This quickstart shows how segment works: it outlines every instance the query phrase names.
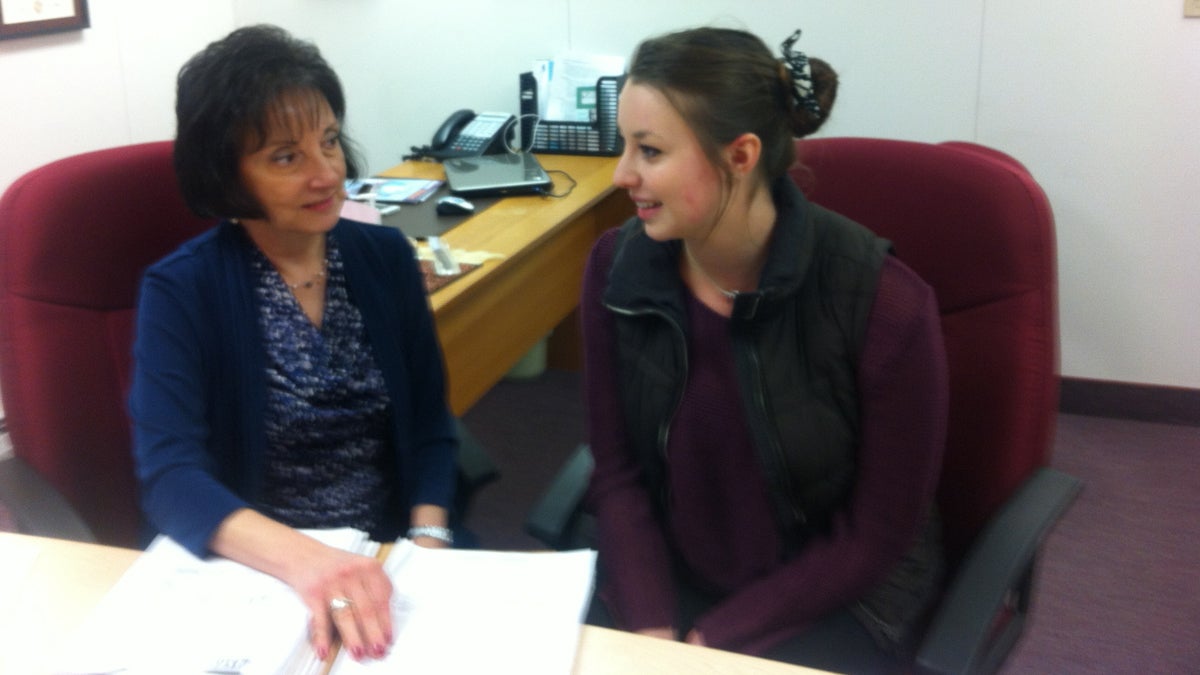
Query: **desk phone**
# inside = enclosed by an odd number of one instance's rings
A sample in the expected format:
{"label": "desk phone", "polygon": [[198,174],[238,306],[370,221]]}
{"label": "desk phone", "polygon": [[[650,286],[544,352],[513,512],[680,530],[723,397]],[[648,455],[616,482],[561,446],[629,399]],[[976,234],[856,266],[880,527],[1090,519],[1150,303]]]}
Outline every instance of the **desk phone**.
{"label": "desk phone", "polygon": [[508,113],[486,112],[477,114],[468,109],[462,109],[450,115],[435,133],[430,144],[431,156],[438,159],[445,159],[459,157],[467,157],[506,152],[508,148],[508,131],[515,126],[516,118]]}

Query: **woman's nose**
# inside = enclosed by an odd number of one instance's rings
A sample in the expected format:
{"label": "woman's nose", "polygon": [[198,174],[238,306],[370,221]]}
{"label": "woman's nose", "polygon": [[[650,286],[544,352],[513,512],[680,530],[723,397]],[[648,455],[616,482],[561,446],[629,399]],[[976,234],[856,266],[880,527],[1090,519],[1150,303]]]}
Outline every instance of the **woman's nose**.
{"label": "woman's nose", "polygon": [[340,156],[331,156],[323,153],[317,155],[317,159],[310,179],[314,184],[322,186],[342,181],[345,174],[345,168],[344,159]]}
{"label": "woman's nose", "polygon": [[637,181],[637,176],[635,172],[632,168],[627,154],[623,154],[618,163],[614,171],[612,182],[616,186],[623,189],[628,189],[636,185]]}

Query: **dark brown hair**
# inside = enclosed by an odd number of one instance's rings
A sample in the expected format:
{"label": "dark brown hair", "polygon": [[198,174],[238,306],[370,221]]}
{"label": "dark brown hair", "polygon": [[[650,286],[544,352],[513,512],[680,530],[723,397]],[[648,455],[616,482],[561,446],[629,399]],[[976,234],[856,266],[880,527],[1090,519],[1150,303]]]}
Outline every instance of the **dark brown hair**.
{"label": "dark brown hair", "polygon": [[[250,144],[265,142],[269,128],[280,121],[282,103],[295,100],[309,108],[309,114],[316,115],[322,101],[327,102],[339,123],[345,122],[345,101],[340,81],[314,45],[292,37],[281,28],[262,24],[238,29],[193,56],[178,73],[176,107],[177,129],[174,151],[174,165],[185,200],[191,209],[203,217],[253,218],[262,216],[262,208],[242,184],[238,163]],[[343,130],[340,140],[345,158],[348,178],[357,178],[359,161]]]}
{"label": "dark brown hair", "polygon": [[809,57],[815,94],[820,112],[815,114],[796,102],[794,80],[786,64],[776,57],[757,36],[741,30],[705,27],[676,32],[645,40],[635,50],[627,71],[629,82],[650,86],[662,92],[688,124],[714,165],[724,169],[719,159],[721,149],[744,133],[751,132],[761,138],[763,149],[760,163],[769,181],[785,174],[795,161],[794,139],[812,134],[820,128],[828,117],[836,98],[838,80],[836,72],[823,60]]}

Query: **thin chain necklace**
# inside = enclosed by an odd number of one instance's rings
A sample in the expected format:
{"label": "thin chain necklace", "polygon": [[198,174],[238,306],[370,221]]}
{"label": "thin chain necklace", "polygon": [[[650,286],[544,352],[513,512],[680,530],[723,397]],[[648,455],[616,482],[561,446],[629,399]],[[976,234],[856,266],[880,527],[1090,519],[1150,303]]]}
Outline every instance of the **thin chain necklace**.
{"label": "thin chain necklace", "polygon": [[323,280],[327,277],[328,260],[323,261],[323,268],[311,278],[309,280],[295,283],[289,283],[285,281],[286,285],[293,291],[299,290],[300,288],[309,289],[313,288],[317,283]]}
{"label": "thin chain necklace", "polygon": [[715,281],[695,258],[686,244],[683,244],[684,252],[691,264],[722,296],[734,301],[739,292],[727,290]]}

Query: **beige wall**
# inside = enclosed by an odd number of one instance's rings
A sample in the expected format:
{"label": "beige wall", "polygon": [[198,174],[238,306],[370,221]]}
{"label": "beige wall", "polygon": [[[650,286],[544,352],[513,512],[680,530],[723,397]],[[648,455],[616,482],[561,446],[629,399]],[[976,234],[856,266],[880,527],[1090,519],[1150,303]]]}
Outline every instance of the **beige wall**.
{"label": "beige wall", "polygon": [[1078,377],[1200,388],[1200,316],[1195,299],[1200,293],[1200,214],[1193,195],[1200,155],[1200,19],[1183,20],[1180,3],[1119,0],[914,0],[905,4],[766,0],[752,3],[723,0],[462,0],[452,3],[398,2],[394,0],[220,0],[202,3],[173,0],[91,0],[92,28],[79,33],[0,42],[0,190],[23,172],[55,158],[100,147],[172,137],[173,75],[189,54],[237,25],[271,20],[318,42],[345,81],[350,103],[350,129],[366,148],[369,170],[379,170],[396,163],[411,145],[425,143],[440,119],[457,107],[516,111],[516,74],[533,59],[575,49],[626,55],[641,37],[677,27],[713,23],[748,27],[775,45],[796,26],[806,30],[800,46],[833,62],[845,81],[828,135],[878,136],[930,141],[973,140],[1008,151],[1027,164],[1050,195],[1059,223],[1063,374]]}

